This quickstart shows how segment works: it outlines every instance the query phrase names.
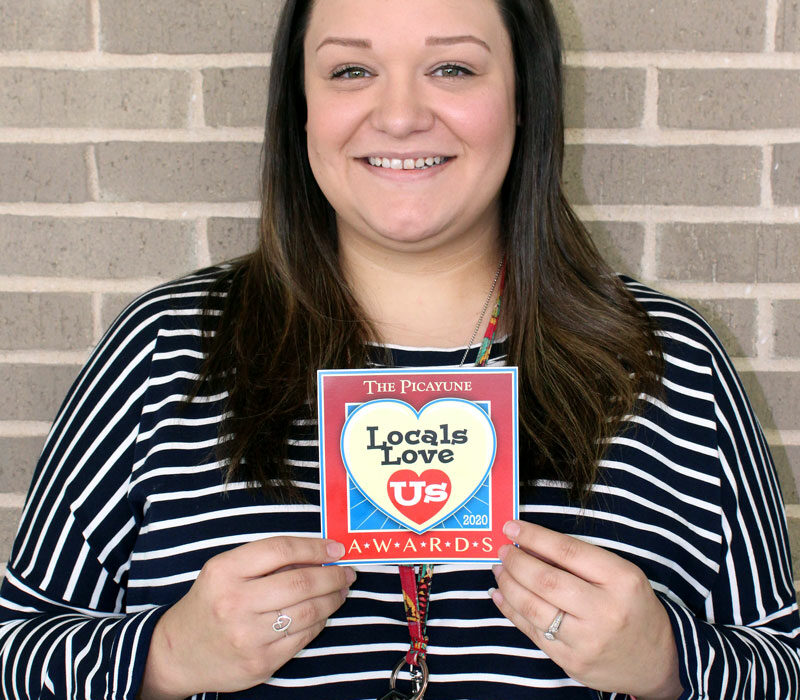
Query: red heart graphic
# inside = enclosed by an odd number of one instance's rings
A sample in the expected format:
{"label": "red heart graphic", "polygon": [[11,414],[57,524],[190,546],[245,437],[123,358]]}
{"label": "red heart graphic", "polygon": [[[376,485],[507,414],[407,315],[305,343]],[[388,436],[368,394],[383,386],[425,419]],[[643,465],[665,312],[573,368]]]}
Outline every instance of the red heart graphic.
{"label": "red heart graphic", "polygon": [[420,474],[408,469],[402,469],[393,473],[388,479],[387,488],[389,498],[397,509],[412,521],[420,525],[429,520],[444,507],[451,494],[451,481],[445,472],[435,469],[429,469]]}

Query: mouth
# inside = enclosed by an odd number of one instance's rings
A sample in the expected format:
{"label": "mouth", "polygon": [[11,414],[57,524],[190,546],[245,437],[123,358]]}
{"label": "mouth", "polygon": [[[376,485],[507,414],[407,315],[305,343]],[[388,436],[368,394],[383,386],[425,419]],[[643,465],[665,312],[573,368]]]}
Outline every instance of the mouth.
{"label": "mouth", "polygon": [[364,159],[371,167],[395,170],[425,170],[443,165],[451,159],[451,157],[443,156],[431,156],[415,158],[405,158],[407,159],[371,156]]}

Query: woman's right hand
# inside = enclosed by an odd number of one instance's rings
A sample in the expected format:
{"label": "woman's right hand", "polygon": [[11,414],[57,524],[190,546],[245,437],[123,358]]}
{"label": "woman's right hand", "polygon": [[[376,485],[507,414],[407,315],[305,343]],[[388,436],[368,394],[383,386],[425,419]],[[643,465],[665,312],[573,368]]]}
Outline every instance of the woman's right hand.
{"label": "woman's right hand", "polygon": [[[141,700],[176,700],[202,692],[233,692],[246,689],[266,680],[319,634],[329,617],[344,601],[356,573],[349,567],[320,565],[336,561],[344,555],[344,547],[336,541],[299,537],[278,536],[248,543],[215,556],[205,564],[188,593],[165,612],[154,629],[140,695]],[[280,612],[293,620],[286,631],[275,632],[273,626]]]}

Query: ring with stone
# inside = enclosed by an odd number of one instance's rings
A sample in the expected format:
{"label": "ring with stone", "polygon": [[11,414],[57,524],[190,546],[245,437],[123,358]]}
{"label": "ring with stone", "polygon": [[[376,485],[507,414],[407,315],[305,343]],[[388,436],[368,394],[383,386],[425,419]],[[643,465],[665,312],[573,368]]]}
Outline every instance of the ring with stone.
{"label": "ring with stone", "polygon": [[565,613],[560,609],[557,614],[545,632],[543,636],[549,641],[555,641],[556,637],[560,627]]}
{"label": "ring with stone", "polygon": [[292,623],[292,618],[278,610],[277,612],[278,616],[272,626],[273,630],[277,633],[283,632],[285,636],[289,636],[288,629]]}

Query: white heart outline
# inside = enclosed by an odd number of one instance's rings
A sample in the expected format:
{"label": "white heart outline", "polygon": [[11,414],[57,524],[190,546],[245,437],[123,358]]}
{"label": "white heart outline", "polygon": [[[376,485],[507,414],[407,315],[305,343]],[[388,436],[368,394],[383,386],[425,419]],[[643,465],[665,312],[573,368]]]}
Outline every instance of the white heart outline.
{"label": "white heart outline", "polygon": [[[493,423],[485,410],[476,402],[457,397],[442,397],[426,403],[418,412],[411,404],[399,399],[389,398],[374,399],[361,404],[349,414],[343,426],[340,437],[340,455],[348,476],[361,494],[379,511],[403,528],[410,530],[420,535],[437,526],[450,517],[470,500],[485,482],[494,464],[497,450],[497,439],[496,430]],[[421,415],[427,408],[443,401],[466,403],[477,408],[484,417],[491,429],[492,443],[492,452],[486,470],[478,481],[477,485],[473,491],[455,507],[447,512],[443,517],[423,529],[418,529],[408,524],[399,522],[396,517],[386,511],[363,491],[358,481],[349,468],[344,449],[344,437],[351,419],[363,408],[378,403],[389,403],[398,404],[409,409],[419,421]]]}

